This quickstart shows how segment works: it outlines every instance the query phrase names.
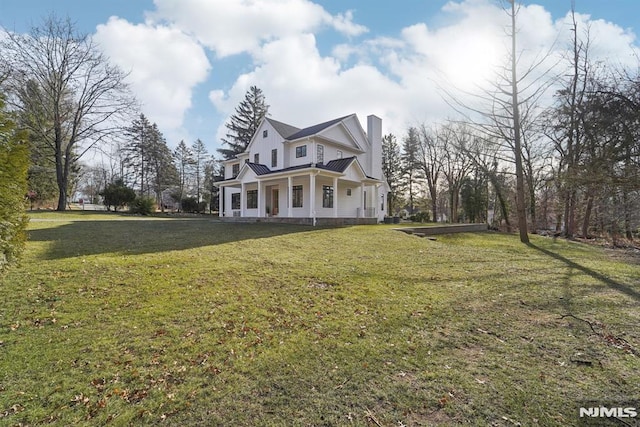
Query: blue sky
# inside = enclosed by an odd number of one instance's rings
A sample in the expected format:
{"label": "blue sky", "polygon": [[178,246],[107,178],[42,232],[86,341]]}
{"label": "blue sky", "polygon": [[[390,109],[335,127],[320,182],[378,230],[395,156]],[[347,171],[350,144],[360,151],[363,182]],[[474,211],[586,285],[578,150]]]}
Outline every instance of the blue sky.
{"label": "blue sky", "polygon": [[[399,2],[375,2],[365,0],[0,0],[0,25],[9,31],[24,32],[51,12],[72,18],[81,32],[92,34],[113,61],[130,73],[130,86],[143,105],[143,112],[158,124],[173,147],[182,139],[189,143],[200,137],[213,153],[224,131],[224,123],[251,84],[263,88],[273,118],[301,127],[355,112],[362,121],[370,113],[383,118],[383,131],[402,136],[408,126],[441,120],[452,114],[441,99],[438,88],[447,83],[467,90],[489,78],[502,57],[504,14],[500,11],[495,0],[403,0]],[[640,3],[636,0],[574,0],[582,28],[591,27],[595,58],[620,66],[637,68],[637,37]],[[560,57],[567,44],[567,24],[562,22],[571,6],[571,0],[526,0],[520,17],[522,49],[529,53],[551,50]]]}

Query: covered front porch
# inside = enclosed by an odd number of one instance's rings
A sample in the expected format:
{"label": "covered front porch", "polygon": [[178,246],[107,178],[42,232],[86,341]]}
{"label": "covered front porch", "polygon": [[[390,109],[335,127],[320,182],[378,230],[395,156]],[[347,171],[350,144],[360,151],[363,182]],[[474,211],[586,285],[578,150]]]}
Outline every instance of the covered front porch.
{"label": "covered front porch", "polygon": [[327,171],[299,174],[289,174],[285,176],[251,177],[255,179],[229,181],[220,184],[220,203],[219,210],[221,217],[232,218],[262,219],[267,218],[306,218],[315,225],[320,218],[351,218],[372,219],[374,223],[379,220],[385,206],[384,193],[380,191],[381,182],[373,179],[367,179],[356,181],[349,179],[341,174]]}

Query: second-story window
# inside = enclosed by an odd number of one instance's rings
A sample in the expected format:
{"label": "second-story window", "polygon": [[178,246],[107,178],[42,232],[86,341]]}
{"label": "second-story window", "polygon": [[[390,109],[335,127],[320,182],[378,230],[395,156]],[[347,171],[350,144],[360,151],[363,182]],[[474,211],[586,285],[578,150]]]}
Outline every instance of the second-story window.
{"label": "second-story window", "polygon": [[239,172],[239,163],[237,163],[232,165],[232,175],[234,178],[238,176]]}
{"label": "second-story window", "polygon": [[317,163],[324,163],[324,146],[319,144],[318,146],[317,144]]}
{"label": "second-story window", "polygon": [[254,163],[259,164],[259,153],[255,153],[257,154],[254,154]]}
{"label": "second-story window", "polygon": [[267,138],[268,136],[268,130],[265,129],[263,132],[263,138]]}
{"label": "second-story window", "polygon": [[306,157],[307,153],[307,147],[306,145],[296,146],[296,158]]}
{"label": "second-story window", "polygon": [[277,158],[278,154],[277,153],[277,149],[272,149],[271,152],[271,167],[277,167]]}

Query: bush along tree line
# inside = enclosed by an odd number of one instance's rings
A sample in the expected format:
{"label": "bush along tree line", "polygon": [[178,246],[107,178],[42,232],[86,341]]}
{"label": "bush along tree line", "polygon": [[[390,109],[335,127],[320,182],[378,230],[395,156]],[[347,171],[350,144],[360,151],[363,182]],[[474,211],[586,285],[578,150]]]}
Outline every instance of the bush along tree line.
{"label": "bush along tree line", "polygon": [[[616,243],[637,238],[640,223],[640,73],[590,62],[589,47],[593,44],[587,29],[580,29],[575,19],[571,28],[572,40],[562,61],[566,68],[544,69],[545,61],[529,64],[516,60],[521,54],[517,47],[517,7],[513,1],[506,1],[505,11],[513,23],[507,35],[513,43],[504,67],[496,71],[495,85],[462,102],[454,89],[447,90],[448,101],[459,113],[460,117],[436,124],[420,124],[410,127],[402,139],[390,134],[383,138],[383,166],[390,192],[388,198],[389,212],[403,212],[419,221],[418,214],[429,212],[430,220],[446,222],[487,222],[495,227],[510,231],[519,230],[522,242],[528,241],[527,232],[541,232],[569,238],[607,237]],[[553,99],[551,105],[542,104],[541,99]]]}
{"label": "bush along tree line", "polygon": [[18,132],[15,124],[10,115],[5,109],[4,97],[0,94],[0,272],[17,259],[23,248],[26,237],[25,230],[27,223],[24,194],[27,190],[28,150],[25,132]]}

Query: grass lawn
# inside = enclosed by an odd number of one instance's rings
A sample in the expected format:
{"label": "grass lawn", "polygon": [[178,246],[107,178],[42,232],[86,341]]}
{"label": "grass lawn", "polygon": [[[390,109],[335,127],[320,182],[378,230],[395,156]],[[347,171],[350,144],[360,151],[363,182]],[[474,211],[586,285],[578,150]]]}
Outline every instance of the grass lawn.
{"label": "grass lawn", "polygon": [[385,225],[327,229],[271,224],[225,224],[206,219],[164,219],[77,212],[72,214],[42,213],[31,214],[30,237],[23,264],[0,279],[0,425],[328,425],[394,426],[435,425],[578,425],[578,407],[587,401],[616,402],[640,399],[640,263],[594,247],[533,236],[531,245],[521,245],[515,235],[491,233],[438,236],[437,242],[398,232]]}

